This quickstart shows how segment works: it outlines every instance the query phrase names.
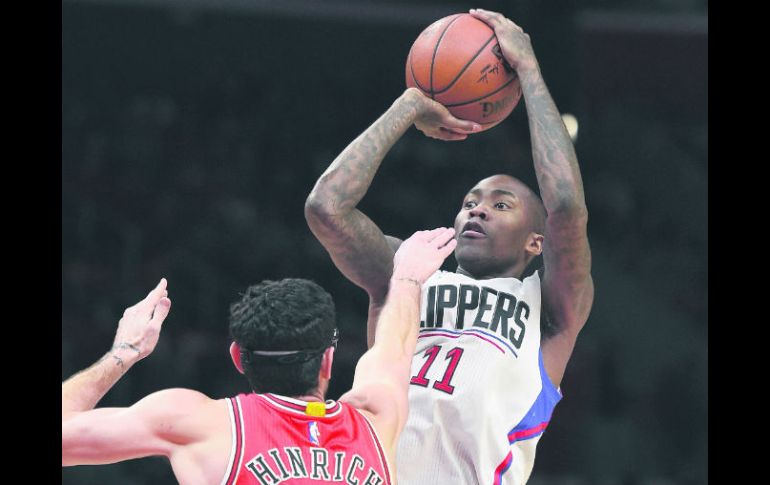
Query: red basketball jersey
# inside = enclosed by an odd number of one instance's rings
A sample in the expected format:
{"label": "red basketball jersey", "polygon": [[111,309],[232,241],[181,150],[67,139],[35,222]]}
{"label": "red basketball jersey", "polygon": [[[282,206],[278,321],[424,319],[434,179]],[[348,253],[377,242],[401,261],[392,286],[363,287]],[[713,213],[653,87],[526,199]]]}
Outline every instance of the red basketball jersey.
{"label": "red basketball jersey", "polygon": [[306,413],[307,402],[274,394],[257,394],[251,393],[228,399],[233,439],[232,449],[222,485],[312,484],[342,482],[361,485],[388,485],[392,483],[385,453],[372,425],[362,413],[347,404],[331,401],[325,402],[325,416],[313,416]]}

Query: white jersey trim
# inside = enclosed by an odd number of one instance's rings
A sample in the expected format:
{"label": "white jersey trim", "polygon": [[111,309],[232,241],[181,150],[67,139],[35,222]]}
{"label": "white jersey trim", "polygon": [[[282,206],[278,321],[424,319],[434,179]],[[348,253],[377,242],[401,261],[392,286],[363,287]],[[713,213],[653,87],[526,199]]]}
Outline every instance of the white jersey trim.
{"label": "white jersey trim", "polygon": [[233,484],[237,483],[245,454],[246,445],[246,441],[244,421],[242,409],[242,405],[239,397],[236,397],[235,399],[237,406],[240,419],[240,425],[241,429],[240,431],[241,451],[239,461],[237,466],[236,473],[233,480]]}
{"label": "white jersey trim", "polygon": [[225,399],[225,404],[227,405],[229,420],[230,418],[232,439],[231,442],[231,451],[228,460],[228,464],[225,470],[223,478],[219,485],[226,485],[232,470],[232,468],[237,448],[236,437],[237,439],[237,432],[235,418],[233,413],[232,406],[230,399]]}

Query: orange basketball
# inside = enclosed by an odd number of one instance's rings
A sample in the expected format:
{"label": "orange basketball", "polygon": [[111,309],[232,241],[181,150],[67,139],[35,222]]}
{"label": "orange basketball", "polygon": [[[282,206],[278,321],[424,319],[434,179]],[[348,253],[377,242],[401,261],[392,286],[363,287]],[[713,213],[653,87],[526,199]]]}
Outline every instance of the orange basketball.
{"label": "orange basketball", "polygon": [[519,102],[522,93],[519,80],[515,72],[503,58],[497,39],[492,28],[482,21],[464,13],[442,18],[429,26],[420,34],[411,47],[406,64],[406,83],[408,87],[416,87],[428,96],[446,106],[455,117],[480,123],[483,130],[491,128],[505,119]]}

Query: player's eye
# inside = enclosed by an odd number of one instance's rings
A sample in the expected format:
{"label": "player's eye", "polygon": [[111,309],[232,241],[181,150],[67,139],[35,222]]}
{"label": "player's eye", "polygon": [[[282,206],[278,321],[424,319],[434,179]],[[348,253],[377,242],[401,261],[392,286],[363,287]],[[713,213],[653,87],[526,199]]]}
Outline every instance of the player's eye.
{"label": "player's eye", "polygon": [[503,210],[504,209],[509,209],[510,207],[509,205],[503,202],[498,202],[495,204],[495,208]]}
{"label": "player's eye", "polygon": [[468,209],[474,208],[477,204],[475,201],[469,200],[471,201],[466,201],[463,206],[463,208]]}

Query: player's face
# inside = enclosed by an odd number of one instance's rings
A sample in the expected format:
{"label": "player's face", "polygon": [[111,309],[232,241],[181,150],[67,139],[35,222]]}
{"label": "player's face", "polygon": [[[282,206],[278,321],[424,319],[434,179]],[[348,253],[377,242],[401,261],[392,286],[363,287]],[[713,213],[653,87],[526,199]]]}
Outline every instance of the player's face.
{"label": "player's face", "polygon": [[526,257],[524,249],[530,233],[530,227],[527,216],[524,188],[515,179],[505,176],[493,176],[481,181],[464,197],[461,209],[456,217],[454,227],[456,232],[457,244],[455,256],[460,266],[476,275],[491,274],[498,274],[514,266],[521,258]]}

